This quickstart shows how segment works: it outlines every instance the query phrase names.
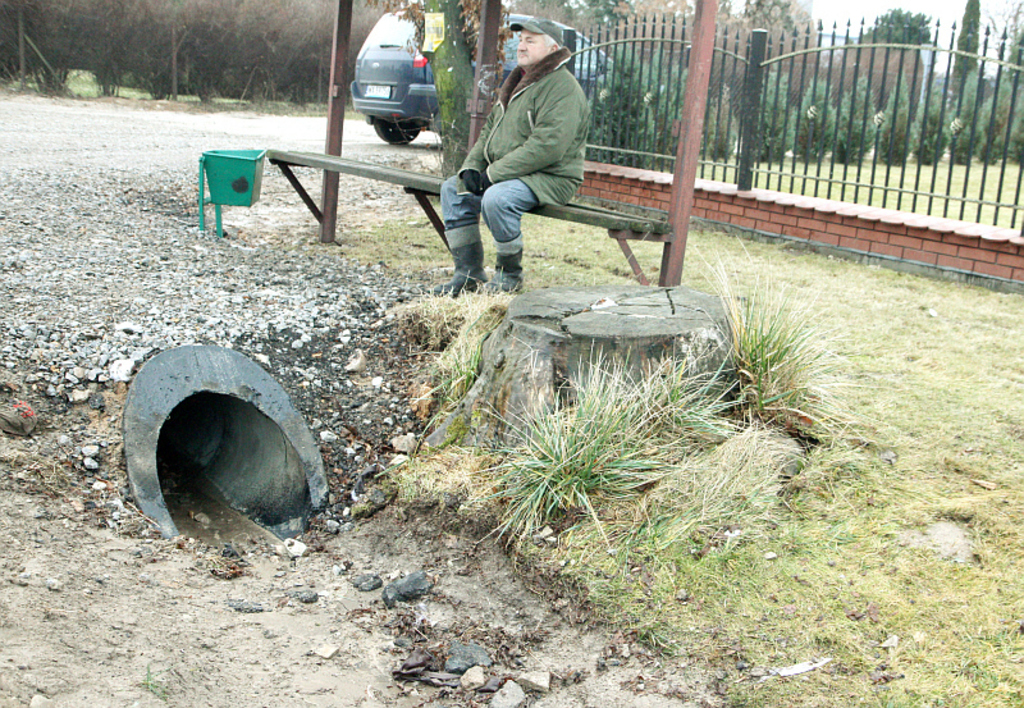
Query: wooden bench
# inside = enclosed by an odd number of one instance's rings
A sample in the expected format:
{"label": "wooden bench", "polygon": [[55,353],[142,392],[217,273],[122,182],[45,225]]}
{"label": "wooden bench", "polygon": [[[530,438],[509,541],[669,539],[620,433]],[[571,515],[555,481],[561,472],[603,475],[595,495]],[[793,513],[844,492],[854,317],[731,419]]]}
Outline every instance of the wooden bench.
{"label": "wooden bench", "polygon": [[[414,196],[447,247],[443,222],[429,198],[439,196],[443,179],[437,176],[323,154],[269,150],[265,156],[271,163],[277,166],[318,221],[322,221],[321,211],[294,174],[292,167],[307,167],[396,184]],[[645,286],[650,284],[628,244],[630,240],[650,241],[664,243],[666,251],[673,237],[666,213],[660,210],[631,207],[630,214],[590,205],[571,204],[563,206],[542,206],[530,212],[535,215],[604,228],[619,245],[638,281]]]}

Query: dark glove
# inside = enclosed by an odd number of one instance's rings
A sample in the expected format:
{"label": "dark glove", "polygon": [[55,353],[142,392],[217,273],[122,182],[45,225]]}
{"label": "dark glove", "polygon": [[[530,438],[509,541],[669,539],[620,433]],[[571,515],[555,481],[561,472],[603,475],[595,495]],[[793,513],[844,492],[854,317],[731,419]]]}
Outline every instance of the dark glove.
{"label": "dark glove", "polygon": [[478,196],[482,196],[485,191],[492,185],[486,174],[474,169],[465,169],[461,175],[462,179],[468,191]]}

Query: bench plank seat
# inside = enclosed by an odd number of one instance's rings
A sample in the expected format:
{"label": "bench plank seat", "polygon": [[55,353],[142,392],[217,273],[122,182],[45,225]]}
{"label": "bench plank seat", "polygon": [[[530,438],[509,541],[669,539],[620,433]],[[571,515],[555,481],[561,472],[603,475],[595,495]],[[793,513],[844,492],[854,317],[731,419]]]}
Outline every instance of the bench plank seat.
{"label": "bench plank seat", "polygon": [[[291,171],[290,166],[307,167],[385,182],[399,186],[414,195],[447,246],[443,224],[427,197],[439,195],[443,179],[436,176],[388,166],[370,163],[325,154],[269,150],[266,156],[271,163],[277,165],[317,219],[323,220],[319,209]],[[640,209],[638,214],[618,212],[590,205],[570,204],[565,205],[545,205],[531,211],[534,215],[608,229],[610,237],[617,241],[639,282],[649,284],[626,240],[636,240],[670,243],[674,237],[664,211]]]}

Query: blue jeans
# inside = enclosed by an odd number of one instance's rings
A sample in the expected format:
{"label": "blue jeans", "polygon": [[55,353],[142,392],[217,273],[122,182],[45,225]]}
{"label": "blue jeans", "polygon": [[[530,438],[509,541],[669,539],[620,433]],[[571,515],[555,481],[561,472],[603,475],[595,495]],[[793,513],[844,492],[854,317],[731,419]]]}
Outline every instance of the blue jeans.
{"label": "blue jeans", "polygon": [[478,224],[481,214],[496,243],[498,253],[508,253],[522,250],[521,225],[522,214],[538,206],[539,202],[530,188],[519,179],[500,182],[487,189],[483,196],[457,193],[457,177],[450,177],[443,184],[441,190],[442,213],[446,230]]}

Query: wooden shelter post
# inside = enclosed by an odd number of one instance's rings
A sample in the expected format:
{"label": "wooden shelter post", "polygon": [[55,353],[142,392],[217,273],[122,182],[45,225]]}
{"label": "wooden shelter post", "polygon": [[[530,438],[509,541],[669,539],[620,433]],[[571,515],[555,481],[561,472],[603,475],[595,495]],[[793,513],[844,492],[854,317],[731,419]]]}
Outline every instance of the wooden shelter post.
{"label": "wooden shelter post", "polygon": [[681,116],[679,120],[679,140],[677,146],[669,219],[674,238],[663,250],[659,284],[662,288],[680,285],[690,218],[694,200],[694,191],[714,46],[715,22],[718,4],[717,0],[697,0],[687,80]]}
{"label": "wooden shelter post", "polygon": [[[341,156],[344,117],[348,93],[348,79],[345,68],[349,45],[353,5],[352,0],[338,0],[333,37],[331,70],[328,91],[327,131],[325,152],[329,155]],[[337,172],[325,170],[323,174],[322,211],[320,226],[320,242],[325,243],[334,243],[336,234],[339,176]]]}

